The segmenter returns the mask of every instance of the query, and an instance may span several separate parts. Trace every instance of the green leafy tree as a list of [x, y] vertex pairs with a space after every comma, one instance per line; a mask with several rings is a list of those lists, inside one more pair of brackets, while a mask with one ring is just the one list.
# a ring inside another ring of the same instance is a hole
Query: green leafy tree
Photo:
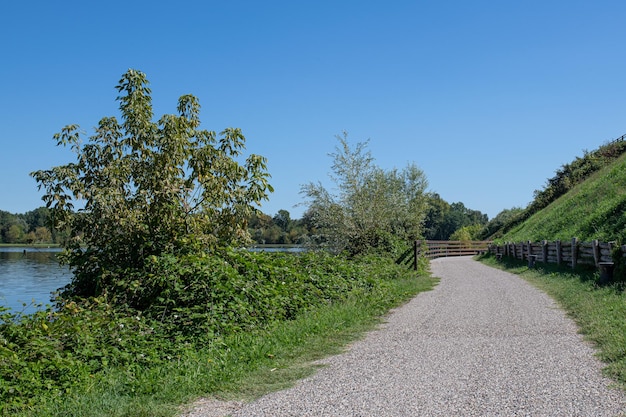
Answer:
[[[54, 136], [57, 145], [70, 146], [76, 156], [76, 162], [31, 173], [45, 193], [43, 200], [52, 211], [55, 227], [60, 230], [70, 229], [70, 237], [64, 244], [66, 251], [65, 260], [74, 271], [74, 279], [70, 288], [74, 295], [96, 295], [116, 287], [116, 280], [127, 271], [140, 270], [153, 256], [201, 251], [249, 241], [246, 221], [273, 189], [268, 182], [265, 158], [252, 154], [242, 161], [245, 138], [239, 128], [227, 128], [219, 134], [200, 128], [200, 106], [196, 97], [187, 94], [179, 98], [177, 115], [167, 114], [153, 122], [151, 93], [145, 73], [130, 69], [122, 76], [117, 87], [121, 122], [114, 117], [103, 117], [86, 144], [82, 144], [78, 125], [70, 125]], [[77, 214], [73, 212], [77, 200], [84, 204]]]
[[428, 206], [424, 226], [424, 237], [429, 240], [447, 240], [451, 232], [446, 224], [446, 220], [450, 212], [450, 204], [441, 198], [439, 194], [435, 193], [429, 193], [427, 196], [427, 200]]
[[472, 224], [474, 225], [464, 226], [456, 231], [450, 236], [450, 240], [459, 241], [470, 241], [479, 239], [480, 233], [483, 229], [483, 226], [479, 224]]
[[503, 210], [487, 223], [479, 234], [479, 239], [495, 239], [501, 237], [503, 229], [506, 225], [510, 223], [523, 214], [524, 209], [519, 207], [514, 207], [512, 208]]
[[290, 213], [286, 210], [283, 209], [278, 211], [278, 213], [274, 216], [273, 221], [277, 226], [281, 228], [282, 232], [288, 233], [292, 226], [292, 221], [290, 215]]
[[481, 229], [488, 222], [488, 216], [477, 210], [472, 210], [468, 208], [461, 202], [449, 204], [443, 200], [438, 194], [430, 194], [428, 201], [428, 209], [426, 219], [426, 231], [425, 235], [427, 239], [436, 240], [462, 240], [452, 238], [453, 234], [463, 228], [469, 226], [479, 225]]
[[21, 243], [24, 238], [24, 228], [19, 224], [13, 224], [8, 227], [5, 237], [7, 243]]
[[331, 177], [339, 193], [333, 194], [320, 183], [310, 183], [302, 187], [302, 192], [308, 200], [309, 205], [306, 216], [306, 223], [313, 224], [310, 228], [316, 231], [312, 238], [319, 244], [324, 245], [337, 252], [346, 251], [353, 255], [365, 252], [373, 248], [392, 251], [395, 240], [406, 241], [420, 237], [426, 208], [424, 194], [427, 182], [423, 172], [414, 165], [410, 165], [401, 171], [397, 170], [385, 171], [375, 165], [370, 152], [366, 150], [367, 142], [357, 143], [353, 148], [348, 141], [346, 132], [341, 136], [337, 136], [339, 143], [330, 155], [333, 160]]

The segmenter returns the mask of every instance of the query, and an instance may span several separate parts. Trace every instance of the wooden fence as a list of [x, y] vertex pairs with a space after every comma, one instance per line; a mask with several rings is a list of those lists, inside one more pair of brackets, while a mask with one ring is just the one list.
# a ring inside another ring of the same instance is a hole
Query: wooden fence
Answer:
[[443, 241], [427, 240], [425, 241], [416, 241], [414, 245], [417, 256], [423, 256], [429, 259], [433, 259], [441, 257], [474, 255], [487, 252], [491, 241]]
[[577, 238], [573, 238], [569, 241], [543, 241], [538, 243], [534, 242], [507, 243], [500, 245], [490, 244], [488, 251], [500, 258], [504, 256], [511, 257], [521, 260], [528, 260], [529, 267], [534, 266], [535, 262], [552, 263], [569, 266], [573, 269], [581, 265], [585, 265], [598, 268], [600, 275], [599, 283], [609, 283], [613, 278], [615, 256], [626, 257], [626, 245], [619, 246], [619, 252], [615, 242], [600, 242], [596, 240], [589, 242], [580, 242]]
[[411, 264], [416, 271], [418, 267], [417, 261], [421, 257], [432, 259], [442, 257], [474, 255], [487, 252], [492, 241], [447, 241], [423, 240], [421, 241], [414, 241], [413, 248], [408, 250], [398, 259], [397, 263], [402, 264]]
[[[407, 250], [397, 261], [397, 263], [411, 265], [416, 271], [418, 267], [418, 258], [423, 257], [430, 259], [452, 256], [466, 256], [489, 252], [499, 258], [505, 256], [528, 261], [529, 266], [534, 266], [535, 262], [552, 263], [569, 266], [573, 268], [583, 265], [597, 267], [601, 274], [601, 280], [608, 280], [612, 278], [614, 263], [615, 242], [600, 242], [596, 240], [589, 242], [580, 242], [576, 237], [568, 241], [554, 241], [507, 243], [498, 245], [488, 241], [441, 241], [429, 240], [415, 241], [412, 249]], [[626, 244], [619, 247], [622, 257], [626, 257]]]
[[[575, 269], [578, 265], [583, 265], [598, 266], [603, 263], [613, 262], [613, 252], [615, 248], [615, 242], [610, 242], [606, 243], [595, 240], [591, 242], [579, 242], [577, 238], [574, 238], [569, 241], [554, 241], [507, 243], [501, 245], [489, 244], [489, 252], [499, 257], [506, 256], [522, 260], [528, 260], [546, 263], [552, 263], [568, 265]], [[622, 254], [626, 251], [626, 246], [621, 246]]]

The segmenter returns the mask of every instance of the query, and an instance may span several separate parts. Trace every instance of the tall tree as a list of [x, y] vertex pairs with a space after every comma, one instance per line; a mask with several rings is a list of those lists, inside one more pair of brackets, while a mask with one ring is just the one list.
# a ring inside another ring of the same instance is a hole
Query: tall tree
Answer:
[[[151, 93], [145, 73], [131, 69], [124, 74], [117, 85], [121, 123], [114, 117], [103, 117], [86, 144], [82, 144], [78, 125], [70, 125], [54, 136], [57, 145], [70, 146], [76, 156], [76, 162], [31, 173], [45, 192], [43, 200], [52, 211], [56, 229], [71, 229], [71, 238], [63, 244], [67, 250], [65, 260], [74, 270], [72, 289], [77, 295], [94, 295], [115, 284], [110, 281], [121, 271], [141, 268], [152, 255], [212, 249], [218, 246], [245, 242], [249, 238], [246, 222], [250, 215], [273, 189], [269, 184], [265, 158], [252, 154], [240, 164], [245, 138], [239, 128], [228, 128], [218, 134], [200, 128], [200, 106], [196, 96], [184, 95], [178, 100], [178, 115], [167, 114], [153, 122]], [[76, 216], [72, 213], [76, 200], [85, 204]]]
[[291, 221], [290, 213], [286, 210], [282, 209], [278, 211], [278, 213], [274, 216], [273, 220], [275, 224], [279, 227], [280, 227], [283, 232], [287, 232], [290, 230], [292, 223], [292, 219]]

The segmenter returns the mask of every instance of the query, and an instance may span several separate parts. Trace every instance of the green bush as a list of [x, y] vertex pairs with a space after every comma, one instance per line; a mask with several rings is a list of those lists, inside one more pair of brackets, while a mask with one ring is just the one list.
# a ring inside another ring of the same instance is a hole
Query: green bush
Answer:
[[49, 307], [32, 315], [20, 316], [5, 310], [0, 311], [0, 415], [13, 415], [25, 410], [36, 409], [44, 401], [60, 402], [78, 388], [97, 384], [103, 375], [112, 372], [125, 373], [125, 390], [130, 393], [142, 389], [138, 374], [172, 363], [185, 354], [209, 345], [218, 345], [227, 338], [237, 334], [249, 334], [266, 330], [277, 323], [291, 320], [317, 307], [375, 293], [383, 294], [390, 281], [407, 274], [407, 268], [398, 266], [391, 260], [373, 255], [351, 260], [321, 252], [295, 254], [277, 253], [253, 253], [243, 250], [225, 250], [218, 256], [188, 255], [177, 258], [172, 256], [153, 257], [143, 271], [118, 272], [106, 293], [97, 298], [60, 300], [56, 308]]

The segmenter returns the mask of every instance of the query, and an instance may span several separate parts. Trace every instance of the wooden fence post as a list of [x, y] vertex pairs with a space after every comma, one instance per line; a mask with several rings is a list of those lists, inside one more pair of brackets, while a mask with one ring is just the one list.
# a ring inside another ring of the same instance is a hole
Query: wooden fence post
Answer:
[[548, 244], [547, 240], [543, 240], [542, 245], [542, 251], [543, 261], [544, 263], [548, 263]]
[[577, 264], [578, 241], [578, 238], [574, 237], [573, 239], [572, 237], [571, 248], [571, 255], [572, 259], [571, 264], [572, 269], [575, 269]]
[[561, 246], [561, 242], [562, 241], [558, 240], [554, 243], [556, 243], [556, 261], [557, 265], [560, 265], [561, 263], [562, 257]]
[[593, 240], [592, 244], [594, 260], [595, 266], [598, 267], [598, 265], [601, 259], [601, 256], [599, 242], [596, 238], [596, 240]]
[[420, 243], [416, 240], [414, 240], [414, 249], [413, 270], [416, 271], [418, 270], [418, 260]]

